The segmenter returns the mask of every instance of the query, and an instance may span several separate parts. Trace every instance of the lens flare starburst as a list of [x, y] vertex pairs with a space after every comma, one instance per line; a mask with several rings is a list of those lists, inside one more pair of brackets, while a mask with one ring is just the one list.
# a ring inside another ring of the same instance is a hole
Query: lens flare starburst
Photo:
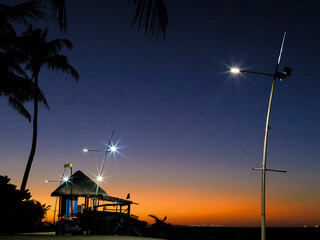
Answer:
[[102, 176], [98, 176], [97, 179], [98, 182], [101, 182], [103, 180]]
[[110, 146], [110, 151], [113, 153], [117, 151], [117, 147], [115, 146]]

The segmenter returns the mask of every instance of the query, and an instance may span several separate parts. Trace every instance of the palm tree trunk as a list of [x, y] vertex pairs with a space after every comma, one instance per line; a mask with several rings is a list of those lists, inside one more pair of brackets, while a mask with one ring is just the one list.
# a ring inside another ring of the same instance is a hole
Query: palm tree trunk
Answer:
[[24, 175], [21, 186], [20, 190], [23, 191], [27, 188], [26, 187], [31, 167], [35, 154], [37, 142], [37, 134], [38, 114], [38, 73], [40, 72], [36, 71], [34, 75], [35, 86], [34, 107], [33, 126], [33, 132], [32, 143], [30, 152]]

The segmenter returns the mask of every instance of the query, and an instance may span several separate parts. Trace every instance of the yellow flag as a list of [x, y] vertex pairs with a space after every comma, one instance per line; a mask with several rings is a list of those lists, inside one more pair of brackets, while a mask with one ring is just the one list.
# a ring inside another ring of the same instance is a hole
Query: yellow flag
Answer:
[[72, 168], [72, 163], [67, 163], [69, 164], [64, 164], [64, 167], [65, 169]]

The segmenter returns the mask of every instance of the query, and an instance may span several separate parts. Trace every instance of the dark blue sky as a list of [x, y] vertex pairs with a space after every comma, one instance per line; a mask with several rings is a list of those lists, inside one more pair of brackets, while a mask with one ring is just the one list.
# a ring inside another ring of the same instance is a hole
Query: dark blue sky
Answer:
[[[269, 136], [268, 167], [289, 170], [289, 175], [271, 175], [269, 185], [275, 195], [280, 198], [284, 186], [289, 186], [285, 196], [290, 198], [298, 194], [306, 194], [304, 201], [320, 194], [318, 187], [319, 180], [320, 138], [320, 92], [319, 43], [320, 3], [316, 1], [208, 1], [165, 1], [170, 19], [166, 40], [150, 40], [131, 23], [135, 9], [124, 1], [115, 0], [73, 1], [67, 2], [68, 29], [64, 36], [73, 42], [74, 50], [66, 52], [81, 77], [79, 83], [75, 83], [69, 76], [44, 70], [40, 73], [40, 86], [45, 93], [51, 108], [50, 113], [43, 109], [39, 112], [39, 130], [38, 147], [29, 182], [31, 190], [45, 178], [53, 179], [61, 172], [63, 163], [72, 161], [75, 167], [93, 174], [100, 163], [101, 155], [84, 155], [81, 151], [82, 147], [103, 148], [113, 130], [124, 155], [117, 158], [116, 164], [110, 166], [110, 185], [105, 185], [112, 192], [121, 193], [127, 181], [139, 184], [148, 182], [160, 188], [163, 184], [175, 186], [188, 185], [191, 190], [203, 186], [204, 192], [221, 190], [226, 192], [239, 191], [259, 198], [260, 173], [250, 171], [251, 167], [261, 167], [265, 119], [272, 78], [256, 75], [233, 76], [228, 71], [230, 66], [238, 66], [249, 70], [273, 73], [284, 31], [288, 32], [279, 69], [287, 66], [293, 69], [292, 77], [276, 84], [270, 124], [272, 128]], [[0, 174], [12, 177], [16, 184], [20, 185], [31, 142], [32, 125], [11, 110], [2, 98], [0, 116], [1, 125], [0, 132]], [[54, 23], [50, 22], [50, 38], [60, 34]], [[2, 1], [7, 4], [22, 1]]]

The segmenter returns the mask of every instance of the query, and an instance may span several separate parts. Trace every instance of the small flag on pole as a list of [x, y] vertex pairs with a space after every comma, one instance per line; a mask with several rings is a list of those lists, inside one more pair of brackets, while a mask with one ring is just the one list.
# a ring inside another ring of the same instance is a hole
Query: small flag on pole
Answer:
[[66, 169], [70, 168], [71, 170], [72, 166], [72, 163], [67, 163], [69, 164], [64, 164], [64, 168]]

